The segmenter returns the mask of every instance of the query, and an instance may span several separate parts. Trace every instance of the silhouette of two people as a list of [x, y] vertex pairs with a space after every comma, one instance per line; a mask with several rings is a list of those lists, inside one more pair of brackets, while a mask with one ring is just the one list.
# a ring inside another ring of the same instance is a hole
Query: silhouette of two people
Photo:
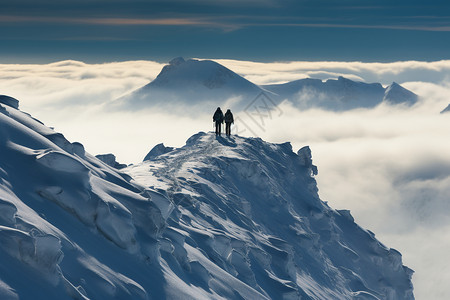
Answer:
[[231, 124], [234, 123], [234, 120], [232, 112], [231, 112], [229, 108], [225, 114], [224, 119], [226, 126], [226, 135], [229, 136], [231, 135]]
[[213, 116], [213, 122], [215, 122], [215, 131], [216, 135], [221, 135], [221, 123], [222, 125], [225, 120], [226, 128], [226, 135], [229, 136], [231, 135], [231, 124], [235, 122], [234, 121], [233, 115], [229, 108], [225, 114], [225, 116], [219, 106]]

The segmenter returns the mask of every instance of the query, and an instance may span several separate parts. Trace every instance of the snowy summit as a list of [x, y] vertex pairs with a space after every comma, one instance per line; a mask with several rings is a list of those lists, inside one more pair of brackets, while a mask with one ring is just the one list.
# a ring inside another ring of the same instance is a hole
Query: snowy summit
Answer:
[[353, 81], [340, 76], [336, 79], [329, 79], [325, 81], [309, 78], [296, 80], [282, 84], [257, 85], [244, 78], [221, 64], [210, 60], [185, 59], [179, 57], [173, 59], [166, 65], [162, 69], [158, 76], [148, 84], [125, 96], [117, 99], [116, 105], [133, 110], [145, 108], [156, 108], [167, 107], [171, 109], [184, 108], [192, 108], [203, 111], [211, 107], [224, 106], [229, 107], [234, 111], [241, 111], [248, 107], [256, 97], [263, 93], [275, 104], [287, 100], [299, 109], [306, 109], [317, 107], [328, 110], [340, 111], [358, 108], [371, 108], [383, 103], [394, 105], [400, 104], [411, 105], [417, 102], [418, 96], [396, 83], [392, 84], [385, 88], [379, 83], [369, 83]]
[[332, 209], [320, 199], [314, 175], [318, 171], [312, 162], [310, 149], [306, 146], [294, 153], [290, 144], [270, 144], [258, 138], [217, 137], [212, 133], [199, 133], [192, 136], [183, 148], [172, 148], [161, 145], [141, 163], [119, 171], [86, 152], [80, 143], [73, 143], [15, 107], [1, 102], [0, 113], [0, 299], [354, 299], [414, 299], [411, 281], [412, 270], [402, 265], [401, 253], [383, 245], [372, 232], [363, 229], [355, 223], [349, 211]]
[[181, 106], [193, 106], [200, 105], [204, 107], [214, 106], [218, 103], [232, 99], [232, 103], [237, 103], [237, 107], [243, 108], [246, 103], [238, 103], [244, 100], [252, 99], [262, 92], [261, 88], [220, 64], [210, 60], [200, 60], [192, 59], [184, 60], [181, 56], [170, 61], [168, 65], [165, 65], [157, 77], [147, 85], [118, 100], [119, 105], [122, 105], [131, 109], [137, 109], [145, 107], [163, 106], [170, 105], [173, 107]]

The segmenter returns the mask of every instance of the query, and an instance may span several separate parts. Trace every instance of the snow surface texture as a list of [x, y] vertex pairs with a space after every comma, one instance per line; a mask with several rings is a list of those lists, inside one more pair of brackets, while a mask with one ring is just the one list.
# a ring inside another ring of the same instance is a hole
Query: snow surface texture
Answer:
[[144, 107], [154, 107], [169, 106], [172, 110], [179, 106], [185, 108], [186, 103], [198, 110], [208, 109], [212, 106], [222, 105], [233, 110], [240, 111], [252, 106], [253, 102], [263, 93], [272, 101], [277, 104], [284, 100], [288, 100], [300, 109], [306, 109], [314, 107], [337, 111], [353, 109], [362, 107], [367, 108], [374, 107], [381, 103], [411, 105], [417, 102], [418, 96], [394, 82], [385, 89], [380, 83], [372, 83], [356, 82], [340, 76], [337, 80], [330, 79], [324, 82], [318, 79], [303, 79], [281, 84], [258, 86], [223, 66], [213, 61], [190, 59], [186, 61], [180, 57], [169, 62], [155, 79], [147, 85], [117, 100], [117, 104], [135, 109], [140, 109]]
[[158, 144], [150, 150], [150, 152], [145, 156], [144, 161], [149, 160], [160, 155], [167, 153], [173, 150], [175, 148], [171, 147], [165, 147], [163, 143], [159, 143], [161, 144]]
[[[259, 298], [286, 299], [341, 299], [345, 298], [368, 299], [412, 299], [411, 270], [401, 264], [401, 255], [395, 250], [387, 248], [374, 238], [374, 234], [357, 227], [348, 211], [334, 211], [318, 198], [316, 181], [310, 176], [317, 173], [317, 168], [312, 164], [310, 147], [303, 147], [296, 155], [289, 144], [269, 144], [260, 139], [236, 137], [227, 138], [217, 137], [211, 133], [199, 133], [190, 138], [184, 147], [153, 158], [138, 165], [128, 167], [125, 171], [141, 184], [158, 190], [174, 202], [175, 208], [168, 221], [169, 226], [163, 235], [173, 246], [162, 252], [162, 257], [168, 261], [177, 258], [175, 265], [185, 272], [193, 269], [189, 262], [194, 256], [205, 269], [198, 280], [213, 293], [212, 298], [234, 298], [233, 294], [224, 287], [216, 286], [217, 277], [224, 270], [260, 293]], [[202, 256], [198, 256], [195, 249], [201, 249]]]
[[122, 164], [116, 161], [116, 157], [114, 154], [108, 153], [110, 154], [102, 154], [96, 155], [96, 159], [97, 158], [102, 161], [108, 165], [117, 169], [122, 169], [126, 167], [127, 166], [126, 164]]
[[154, 152], [150, 159], [121, 173], [86, 152], [80, 143], [72, 143], [30, 116], [16, 109], [14, 103], [11, 107], [0, 103], [0, 299], [307, 299], [413, 299], [410, 269], [402, 265], [400, 253], [383, 245], [369, 232], [356, 225], [348, 211], [335, 211], [319, 199], [314, 175], [318, 169], [312, 164], [310, 147], [303, 147], [296, 155], [289, 144], [270, 144], [259, 139], [235, 137], [224, 138], [202, 132], [191, 137], [183, 148]]
[[0, 103], [10, 106], [17, 109], [19, 108], [19, 101], [16, 99], [12, 97], [4, 95], [0, 95]]

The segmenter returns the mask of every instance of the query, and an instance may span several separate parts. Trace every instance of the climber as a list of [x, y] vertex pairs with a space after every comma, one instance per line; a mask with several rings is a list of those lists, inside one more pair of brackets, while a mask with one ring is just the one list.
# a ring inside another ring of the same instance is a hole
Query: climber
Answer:
[[220, 135], [221, 133], [221, 124], [223, 123], [224, 117], [222, 110], [218, 107], [213, 116], [213, 122], [215, 122], [215, 131], [216, 135]]
[[226, 113], [224, 118], [226, 126], [226, 135], [229, 136], [231, 135], [231, 124], [235, 122], [234, 121], [233, 115], [230, 109], [228, 109]]

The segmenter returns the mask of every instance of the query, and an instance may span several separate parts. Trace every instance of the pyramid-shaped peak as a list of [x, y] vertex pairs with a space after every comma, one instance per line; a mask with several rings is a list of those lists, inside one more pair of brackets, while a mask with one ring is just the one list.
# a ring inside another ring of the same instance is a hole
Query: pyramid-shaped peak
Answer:
[[392, 83], [392, 84], [387, 87], [385, 91], [385, 95], [383, 101], [385, 101], [393, 104], [404, 103], [410, 105], [411, 105], [417, 102], [418, 98], [418, 96], [414, 93], [401, 86], [401, 85], [395, 82]]
[[391, 84], [387, 86], [386, 91], [387, 92], [391, 90], [410, 91], [406, 89], [399, 84], [395, 82], [392, 82]]
[[160, 73], [145, 89], [152, 87], [156, 87], [160, 89], [165, 89], [172, 94], [176, 91], [182, 91], [183, 98], [189, 98], [187, 94], [194, 92], [193, 99], [203, 98], [220, 97], [220, 95], [205, 95], [203, 92], [221, 88], [229, 90], [229, 97], [234, 94], [239, 94], [252, 92], [252, 95], [256, 93], [258, 89], [255, 85], [224, 66], [211, 60], [201, 60], [191, 59], [185, 60], [181, 57], [173, 59], [164, 67]]
[[185, 62], [185, 59], [182, 57], [175, 57], [177, 58], [173, 58], [170, 62], [169, 60], [169, 65], [171, 65], [176, 66], [181, 64]]

